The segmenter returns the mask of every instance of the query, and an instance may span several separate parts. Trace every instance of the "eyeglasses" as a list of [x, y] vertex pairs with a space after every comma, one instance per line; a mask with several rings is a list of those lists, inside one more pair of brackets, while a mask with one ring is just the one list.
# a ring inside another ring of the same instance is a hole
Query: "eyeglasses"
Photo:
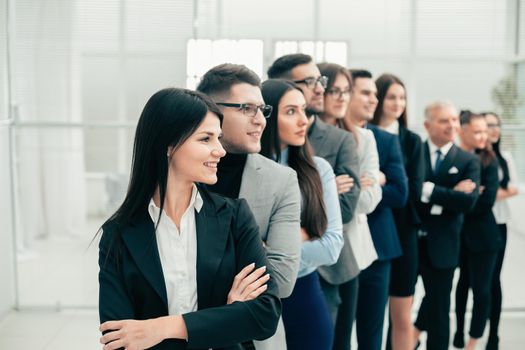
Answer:
[[500, 124], [488, 123], [487, 125], [489, 129], [498, 129], [500, 128]]
[[349, 89], [345, 90], [341, 90], [338, 88], [331, 88], [333, 89], [326, 90], [325, 94], [331, 95], [330, 96], [335, 99], [340, 98], [342, 98], [343, 96], [347, 97], [350, 96], [351, 91]]
[[257, 105], [246, 103], [228, 103], [218, 102], [215, 104], [227, 107], [238, 108], [238, 110], [242, 111], [245, 116], [250, 117], [255, 117], [259, 109], [265, 118], [269, 118], [273, 109], [272, 105]]
[[327, 86], [328, 81], [328, 77], [324, 76], [320, 76], [316, 78], [314, 77], [309, 77], [302, 80], [295, 80], [294, 83], [301, 84], [299, 83], [303, 83], [310, 89], [314, 89], [318, 83], [324, 88], [328, 87]]

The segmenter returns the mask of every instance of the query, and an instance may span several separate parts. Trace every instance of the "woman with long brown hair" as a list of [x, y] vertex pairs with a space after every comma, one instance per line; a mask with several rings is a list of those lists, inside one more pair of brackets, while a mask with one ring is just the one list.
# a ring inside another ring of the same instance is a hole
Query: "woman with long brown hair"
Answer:
[[333, 335], [333, 324], [320, 286], [317, 268], [323, 265], [331, 265], [337, 261], [343, 244], [341, 214], [334, 173], [328, 162], [321, 158], [314, 157], [306, 137], [308, 122], [305, 112], [306, 102], [303, 93], [294, 83], [277, 79], [270, 79], [262, 84], [262, 93], [265, 103], [274, 106], [261, 140], [261, 154], [296, 170], [302, 197], [301, 224], [301, 232], [289, 234], [300, 234], [303, 240], [300, 268], [294, 289], [290, 297], [282, 300], [283, 306], [283, 322], [285, 327], [287, 346], [289, 350], [300, 349], [331, 350]]

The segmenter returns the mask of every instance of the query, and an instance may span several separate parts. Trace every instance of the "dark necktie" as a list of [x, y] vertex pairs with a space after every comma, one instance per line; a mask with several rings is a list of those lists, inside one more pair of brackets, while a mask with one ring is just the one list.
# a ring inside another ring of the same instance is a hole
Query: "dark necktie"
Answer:
[[443, 160], [443, 155], [440, 149], [439, 149], [435, 151], [436, 155], [436, 158], [434, 168], [434, 174], [436, 175], [438, 172], [440, 167]]

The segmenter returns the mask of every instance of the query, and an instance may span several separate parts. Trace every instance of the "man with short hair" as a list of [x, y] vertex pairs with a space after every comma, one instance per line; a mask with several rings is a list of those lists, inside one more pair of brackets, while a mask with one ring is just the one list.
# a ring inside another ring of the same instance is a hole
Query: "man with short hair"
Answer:
[[402, 252], [393, 215], [392, 208], [403, 207], [406, 203], [408, 196], [408, 180], [405, 169], [398, 137], [368, 123], [373, 117], [378, 102], [377, 97], [377, 89], [370, 72], [365, 70], [350, 70], [353, 81], [353, 85], [347, 114], [345, 122], [350, 122], [359, 127], [364, 127], [372, 131], [376, 141], [379, 158], [380, 178], [379, 182], [382, 190], [382, 198], [375, 210], [368, 215], [368, 224], [378, 259], [359, 274], [359, 288], [356, 317], [356, 331], [359, 348], [375, 350], [380, 350], [382, 345], [383, 326], [386, 305], [388, 300], [391, 260], [401, 255]]
[[424, 125], [429, 137], [424, 146], [425, 164], [425, 174], [421, 200], [418, 204], [418, 212], [422, 222], [422, 228], [419, 235], [419, 270], [426, 291], [415, 323], [417, 339], [422, 331], [427, 331], [427, 350], [446, 350], [449, 346], [449, 325], [450, 297], [454, 272], [459, 260], [460, 234], [463, 222], [463, 215], [474, 207], [479, 194], [480, 171], [480, 161], [475, 155], [464, 151], [453, 143], [459, 124], [459, 113], [451, 102], [437, 101], [426, 106]]
[[[318, 271], [321, 278], [321, 284], [328, 306], [336, 325], [334, 345], [334, 349], [339, 349], [338, 340], [342, 339], [341, 333], [348, 334], [351, 330], [355, 312], [355, 304], [357, 293], [357, 277], [360, 270], [350, 243], [351, 228], [350, 223], [354, 215], [361, 188], [358, 177], [359, 171], [359, 159], [356, 142], [352, 135], [346, 131], [323, 122], [320, 116], [324, 111], [324, 93], [328, 78], [321, 76], [319, 69], [310, 56], [303, 54], [292, 54], [278, 58], [268, 70], [268, 77], [273, 78], [281, 78], [294, 81], [302, 90], [306, 100], [309, 119], [308, 139], [316, 155], [326, 159], [332, 167], [335, 173], [339, 196], [343, 226], [344, 245], [337, 263], [328, 267], [319, 267]], [[345, 319], [345, 322], [339, 322], [338, 319]], [[341, 328], [342, 323], [346, 324]], [[350, 326], [346, 327], [347, 322]]]
[[[232, 198], [244, 198], [248, 203], [259, 226], [261, 237], [266, 247], [271, 276], [278, 286], [280, 298], [286, 298], [292, 293], [298, 273], [302, 245], [300, 235], [300, 192], [296, 172], [290, 168], [283, 166], [258, 154], [261, 148], [260, 140], [272, 107], [265, 105], [261, 93], [259, 76], [243, 65], [231, 64], [222, 64], [209, 70], [202, 78], [197, 90], [210, 96], [221, 108], [224, 115], [221, 142], [227, 153], [218, 164], [218, 182], [209, 189]], [[254, 343], [257, 349], [286, 349], [286, 343], [282, 321], [280, 321], [276, 334], [268, 340]]]
[[336, 181], [340, 190], [341, 179], [350, 177], [355, 180], [349, 191], [341, 192], [339, 197], [341, 206], [343, 225], [352, 219], [360, 190], [360, 186], [357, 175], [359, 164], [355, 140], [345, 131], [324, 123], [318, 116], [324, 112], [324, 93], [328, 78], [321, 76], [318, 68], [309, 55], [301, 54], [290, 54], [279, 58], [268, 68], [268, 77], [292, 80], [301, 88], [307, 103], [306, 111], [309, 117], [308, 139], [314, 151], [315, 155], [326, 159], [332, 167], [336, 176]]

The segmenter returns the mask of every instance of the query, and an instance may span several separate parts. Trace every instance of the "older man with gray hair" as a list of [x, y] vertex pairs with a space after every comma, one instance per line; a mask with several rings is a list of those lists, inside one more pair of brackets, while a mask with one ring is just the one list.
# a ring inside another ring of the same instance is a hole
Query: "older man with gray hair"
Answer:
[[423, 225], [419, 233], [420, 271], [426, 291], [415, 323], [417, 339], [422, 331], [427, 331], [427, 350], [447, 350], [449, 345], [449, 323], [450, 297], [454, 272], [459, 260], [460, 233], [463, 221], [463, 215], [473, 207], [479, 195], [480, 163], [476, 156], [462, 150], [453, 143], [459, 124], [459, 113], [452, 103], [445, 101], [437, 101], [426, 106], [424, 125], [429, 137], [424, 146], [425, 162], [425, 174], [421, 200], [418, 206], [418, 211]]

